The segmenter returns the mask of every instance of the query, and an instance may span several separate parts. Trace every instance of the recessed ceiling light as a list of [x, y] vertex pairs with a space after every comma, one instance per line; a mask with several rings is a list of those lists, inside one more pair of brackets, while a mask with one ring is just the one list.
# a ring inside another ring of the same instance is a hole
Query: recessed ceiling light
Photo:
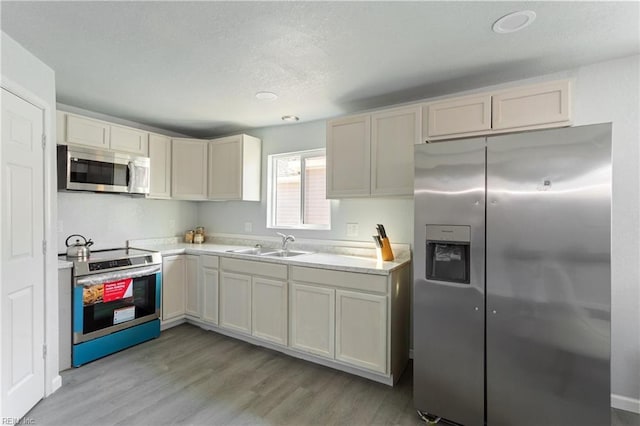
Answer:
[[255, 94], [256, 99], [261, 100], [274, 100], [278, 98], [278, 97], [275, 93], [266, 91], [260, 91]]
[[536, 12], [529, 10], [510, 13], [504, 16], [499, 19], [493, 24], [492, 28], [494, 32], [502, 34], [516, 32], [530, 25], [536, 19]]
[[286, 115], [281, 117], [282, 121], [293, 122], [299, 121], [299, 117], [292, 115]]

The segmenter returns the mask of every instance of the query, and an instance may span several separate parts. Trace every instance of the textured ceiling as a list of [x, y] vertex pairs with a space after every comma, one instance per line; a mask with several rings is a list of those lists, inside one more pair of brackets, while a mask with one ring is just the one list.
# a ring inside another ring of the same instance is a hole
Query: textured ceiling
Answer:
[[[55, 70], [58, 102], [194, 136], [208, 137], [251, 128], [282, 124], [281, 115], [295, 114], [304, 122], [373, 108], [561, 70], [612, 58], [640, 53], [639, 2], [204, 2], [19, 2], [1, 1], [1, 29]], [[531, 26], [517, 33], [502, 35], [491, 32], [492, 22], [511, 11], [533, 9], [538, 17]], [[280, 96], [276, 101], [256, 101], [256, 91], [273, 91]]]

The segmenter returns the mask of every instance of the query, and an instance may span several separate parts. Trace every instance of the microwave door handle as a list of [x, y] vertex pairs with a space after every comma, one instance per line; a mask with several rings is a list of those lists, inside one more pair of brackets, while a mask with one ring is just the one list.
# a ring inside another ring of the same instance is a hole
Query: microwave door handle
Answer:
[[128, 163], [128, 172], [129, 177], [128, 181], [127, 190], [128, 194], [133, 192], [133, 187], [135, 180], [135, 167], [134, 162], [130, 161]]

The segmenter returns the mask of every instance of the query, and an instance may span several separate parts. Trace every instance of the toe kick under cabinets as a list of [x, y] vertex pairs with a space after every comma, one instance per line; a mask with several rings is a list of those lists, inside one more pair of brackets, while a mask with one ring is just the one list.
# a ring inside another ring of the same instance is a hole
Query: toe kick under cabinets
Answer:
[[406, 264], [384, 275], [291, 265], [213, 255], [180, 254], [163, 257], [163, 284], [162, 323], [163, 329], [188, 321], [203, 328], [266, 347], [300, 358], [391, 385], [397, 381], [405, 368], [409, 357], [410, 263]]

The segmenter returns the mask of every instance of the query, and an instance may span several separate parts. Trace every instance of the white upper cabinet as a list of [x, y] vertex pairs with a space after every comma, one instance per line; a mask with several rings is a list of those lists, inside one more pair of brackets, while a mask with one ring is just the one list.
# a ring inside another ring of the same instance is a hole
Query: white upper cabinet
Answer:
[[327, 122], [326, 157], [327, 169], [326, 173], [327, 185], [326, 198], [365, 197], [370, 195], [370, 171], [371, 163], [370, 150], [371, 142], [370, 115], [360, 115], [331, 120]]
[[143, 156], [148, 156], [148, 144], [149, 136], [148, 132], [126, 127], [114, 125], [110, 125], [110, 149], [120, 151], [129, 152]]
[[434, 103], [427, 106], [428, 125], [427, 134], [430, 137], [434, 137], [446, 135], [454, 135], [491, 129], [491, 95], [487, 95], [463, 97]]
[[197, 200], [207, 200], [207, 150], [208, 142], [204, 140], [176, 138], [172, 139], [171, 168], [172, 173], [171, 188], [172, 198], [178, 199]]
[[110, 127], [108, 123], [70, 114], [66, 114], [65, 139], [66, 143], [82, 145], [103, 149], [110, 149]]
[[568, 79], [526, 87], [507, 90], [493, 95], [492, 100], [493, 129], [536, 128], [557, 126], [558, 124], [565, 125], [571, 121], [570, 106], [570, 88]]
[[423, 141], [433, 141], [482, 135], [487, 135], [518, 131], [567, 126], [571, 124], [571, 85], [569, 79], [507, 89], [499, 91], [443, 100], [425, 104], [423, 110]]
[[165, 136], [154, 134], [149, 134], [150, 179], [150, 191], [146, 198], [170, 199], [171, 195], [171, 138]]
[[261, 153], [261, 139], [242, 134], [212, 140], [209, 142], [208, 153], [208, 200], [233, 200], [260, 201]]
[[134, 154], [142, 156], [148, 156], [148, 147], [149, 133], [141, 130], [114, 124], [91, 118], [81, 116], [74, 114], [57, 111], [57, 144], [67, 144], [82, 145], [101, 149], [105, 149]]
[[414, 145], [420, 143], [421, 125], [421, 110], [419, 106], [405, 107], [372, 114], [371, 119], [372, 132], [371, 137], [371, 195], [375, 196], [398, 195], [413, 195], [413, 172], [414, 164], [413, 159]]
[[419, 105], [386, 110], [370, 114], [346, 117], [328, 121], [327, 126], [327, 198], [338, 198], [384, 196], [411, 195], [413, 191], [413, 145], [420, 143], [421, 125], [421, 110]]

